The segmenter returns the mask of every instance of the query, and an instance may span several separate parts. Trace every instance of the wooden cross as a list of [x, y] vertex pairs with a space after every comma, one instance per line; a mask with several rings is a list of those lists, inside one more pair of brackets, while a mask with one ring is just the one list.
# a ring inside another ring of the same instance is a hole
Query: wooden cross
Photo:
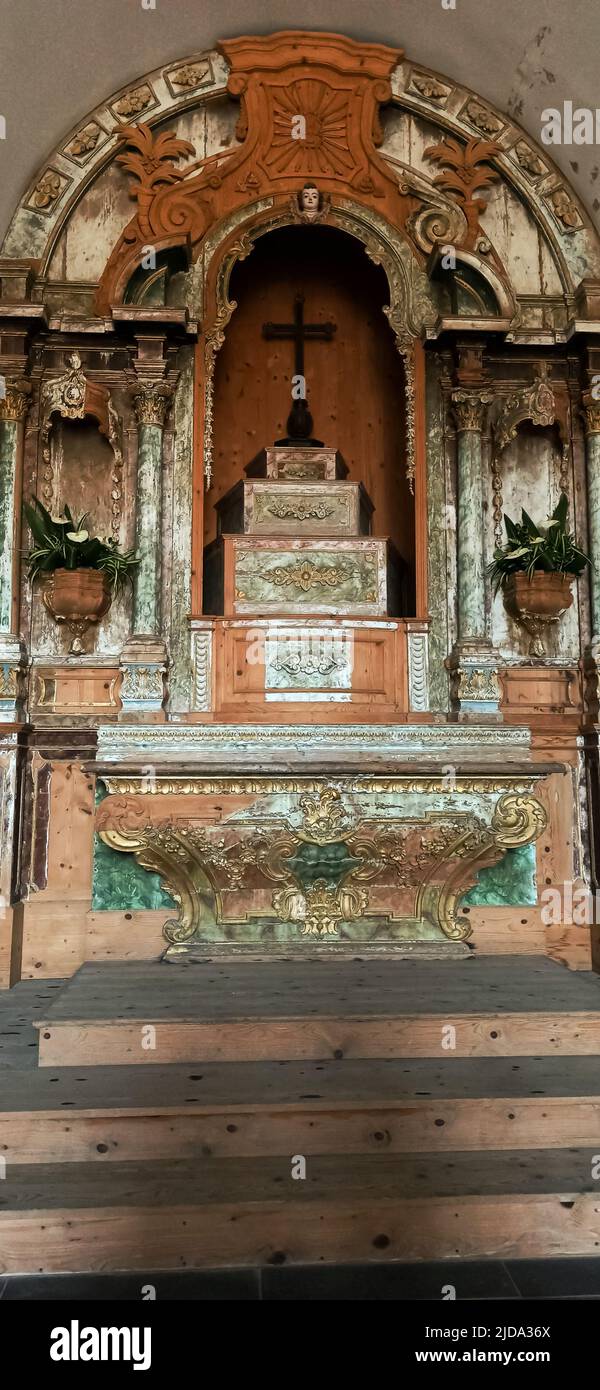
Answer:
[[297, 292], [295, 299], [293, 323], [280, 323], [268, 322], [263, 325], [263, 336], [268, 339], [292, 339], [294, 343], [294, 375], [305, 378], [304, 363], [304, 344], [307, 339], [321, 339], [330, 341], [336, 330], [336, 325], [330, 322], [316, 324], [304, 323], [304, 295]]

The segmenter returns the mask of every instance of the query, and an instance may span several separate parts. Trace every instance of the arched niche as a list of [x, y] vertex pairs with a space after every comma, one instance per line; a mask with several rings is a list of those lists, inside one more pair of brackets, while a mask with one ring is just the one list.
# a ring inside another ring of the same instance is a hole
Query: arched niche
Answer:
[[[379, 319], [378, 331], [391, 378], [394, 374], [392, 343], [397, 357], [395, 378], [398, 395], [398, 425], [393, 442], [391, 428], [385, 430], [387, 461], [376, 489], [381, 516], [389, 525], [377, 531], [399, 541], [408, 563], [414, 568], [414, 604], [416, 616], [427, 615], [427, 527], [423, 337], [437, 317], [425, 271], [420, 268], [405, 237], [379, 214], [351, 199], [327, 201], [319, 227], [303, 224], [294, 197], [285, 211], [263, 210], [254, 204], [234, 221], [217, 227], [206, 239], [202, 263], [191, 273], [190, 284], [200, 293], [205, 329], [198, 347], [201, 388], [198, 437], [201, 442], [201, 461], [204, 472], [204, 492], [197, 477], [192, 528], [195, 549], [193, 568], [197, 575], [201, 569], [200, 540], [213, 536], [212, 490], [216, 472], [215, 450], [216, 378], [217, 363], [238, 306], [234, 291], [236, 267], [248, 258], [259, 243], [287, 230], [303, 234], [308, 244], [316, 232], [338, 235], [357, 257], [366, 256], [378, 271], [377, 280], [381, 288], [377, 312]], [[392, 513], [406, 503], [407, 527]], [[247, 459], [273, 439], [255, 440]], [[357, 465], [356, 478], [365, 478], [365, 460]], [[200, 585], [195, 592], [194, 610], [200, 611]], [[219, 478], [218, 494], [227, 489]], [[203, 282], [198, 285], [200, 268]]]
[[244, 467], [258, 450], [285, 435], [290, 405], [295, 352], [291, 339], [267, 339], [262, 328], [266, 322], [288, 324], [293, 317], [295, 292], [303, 293], [305, 322], [333, 323], [332, 339], [308, 339], [305, 366], [307, 394], [316, 436], [341, 453], [349, 469], [349, 479], [362, 482], [374, 505], [373, 527], [377, 534], [389, 536], [409, 564], [414, 564], [414, 496], [408, 474], [405, 368], [384, 310], [390, 292], [384, 270], [367, 259], [363, 244], [336, 227], [287, 225], [258, 239], [251, 256], [235, 263], [228, 290], [237, 307], [230, 320], [216, 361], [214, 394], [213, 481], [205, 516], [205, 544], [215, 536], [215, 502], [243, 476]]
[[108, 389], [89, 381], [83, 371], [79, 354], [74, 352], [66, 357], [66, 370], [60, 377], [47, 380], [41, 387], [41, 453], [38, 476], [38, 492], [49, 511], [60, 510], [67, 503], [74, 515], [89, 511], [95, 532], [119, 540], [123, 510], [123, 455], [121, 422]]

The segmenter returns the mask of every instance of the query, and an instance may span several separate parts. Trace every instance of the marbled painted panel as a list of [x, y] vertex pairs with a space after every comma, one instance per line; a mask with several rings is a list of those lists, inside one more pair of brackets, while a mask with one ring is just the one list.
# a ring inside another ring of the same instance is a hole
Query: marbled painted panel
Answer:
[[443, 664], [450, 651], [451, 641], [448, 625], [448, 606], [454, 607], [456, 588], [456, 546], [455, 542], [456, 522], [455, 508], [449, 501], [446, 487], [445, 442], [443, 403], [439, 383], [439, 362], [429, 354], [426, 359], [426, 394], [428, 533], [428, 597], [431, 620], [429, 635], [429, 675], [430, 709], [445, 712], [449, 704], [448, 675]]
[[263, 542], [255, 546], [240, 538], [230, 543], [235, 546], [234, 610], [239, 615], [257, 612], [332, 612], [361, 614], [367, 616], [384, 616], [387, 610], [387, 547], [385, 541], [346, 540], [333, 543], [298, 542], [296, 546]]
[[14, 490], [18, 433], [17, 421], [0, 421], [0, 632], [11, 632], [12, 598], [12, 573], [14, 549]]
[[94, 848], [92, 900], [92, 911], [103, 911], [173, 908], [174, 904], [172, 897], [162, 886], [159, 875], [144, 869], [138, 864], [133, 854], [121, 854], [102, 841], [99, 835], [94, 835]]
[[169, 672], [169, 707], [172, 712], [182, 712], [190, 708], [191, 671], [190, 654], [190, 635], [187, 617], [191, 607], [191, 540], [192, 494], [194, 348], [181, 348], [179, 355], [180, 375], [172, 413], [174, 432], [174, 446], [171, 473], [172, 484], [168, 498], [164, 499], [163, 523], [169, 537], [168, 545], [164, 547], [163, 584], [163, 612], [166, 617], [171, 664]]
[[531, 906], [537, 903], [536, 869], [535, 845], [527, 845], [512, 849], [508, 849], [499, 863], [479, 871], [476, 883], [462, 899], [462, 906]]

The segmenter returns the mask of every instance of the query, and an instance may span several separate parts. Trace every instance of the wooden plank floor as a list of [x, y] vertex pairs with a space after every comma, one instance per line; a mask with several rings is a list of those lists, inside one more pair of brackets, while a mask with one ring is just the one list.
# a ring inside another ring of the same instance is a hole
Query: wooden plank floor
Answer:
[[570, 972], [556, 963], [537, 957], [472, 957], [457, 961], [365, 960], [307, 961], [185, 964], [158, 962], [86, 964], [69, 980], [43, 1018], [49, 1022], [119, 1019], [214, 1021], [261, 1018], [415, 1015], [448, 1015], [456, 1013], [577, 1012], [600, 1009], [600, 976], [585, 972]]
[[293, 1180], [291, 1156], [262, 1155], [259, 1160], [206, 1158], [202, 1163], [182, 1160], [176, 1163], [156, 1161], [114, 1163], [109, 1166], [83, 1163], [72, 1169], [60, 1164], [14, 1166], [10, 1180], [0, 1188], [0, 1213], [14, 1210], [119, 1206], [173, 1206], [239, 1202], [249, 1206], [266, 1201], [304, 1203], [319, 1199], [336, 1200], [342, 1189], [344, 1197], [404, 1198], [527, 1193], [564, 1193], [568, 1200], [580, 1193], [595, 1193], [600, 1207], [597, 1181], [593, 1180], [593, 1148], [574, 1147], [567, 1150], [505, 1151], [494, 1155], [492, 1164], [486, 1155], [465, 1153], [401, 1155], [316, 1156], [310, 1159], [305, 1180]]
[[208, 1063], [199, 1071], [181, 1066], [140, 1069], [135, 1067], [41, 1068], [36, 1072], [10, 1073], [0, 1088], [0, 1151], [8, 1164], [138, 1160], [150, 1154], [160, 1159], [302, 1154], [398, 1153], [548, 1148], [594, 1144], [600, 1151], [600, 1075], [596, 1058], [557, 1058], [444, 1060], [369, 1060], [332, 1062]]
[[545, 1151], [388, 1157], [324, 1157], [308, 1162], [306, 1181], [293, 1181], [289, 1158], [223, 1159], [192, 1163], [51, 1166], [17, 1168], [0, 1190], [0, 1271], [211, 1267], [215, 1265], [380, 1259], [468, 1258], [482, 1255], [521, 1258], [544, 1255], [593, 1253], [600, 1242], [600, 1202], [592, 1175], [592, 1150], [576, 1148], [567, 1152]]
[[[570, 972], [545, 959], [471, 958], [449, 962], [353, 960], [84, 966], [66, 985], [28, 983], [0, 998], [0, 1150], [8, 1180], [0, 1183], [0, 1272], [177, 1269], [252, 1265], [600, 1255], [600, 1195], [595, 1160], [600, 1151], [600, 979]], [[306, 1177], [293, 1179], [293, 1155], [305, 1156]], [[41, 1065], [35, 1069], [33, 1022], [38, 1031]], [[443, 1043], [448, 1025], [455, 1029], [454, 1047]], [[143, 1040], [148, 1024], [156, 1031], [149, 1050]]]
[[54, 1111], [58, 1109], [113, 1110], [205, 1108], [229, 1109], [238, 1107], [280, 1105], [295, 1107], [305, 1102], [345, 1106], [348, 1102], [405, 1104], [422, 1099], [493, 1098], [528, 1099], [532, 1098], [583, 1097], [600, 1099], [600, 1067], [597, 1057], [540, 1057], [517, 1060], [510, 1058], [468, 1059], [380, 1059], [222, 1063], [206, 1063], [200, 1072], [180, 1064], [143, 1071], [134, 1066], [78, 1068], [41, 1068], [29, 1075], [25, 1087], [18, 1071], [3, 1077], [0, 1089], [0, 1116], [21, 1111]]

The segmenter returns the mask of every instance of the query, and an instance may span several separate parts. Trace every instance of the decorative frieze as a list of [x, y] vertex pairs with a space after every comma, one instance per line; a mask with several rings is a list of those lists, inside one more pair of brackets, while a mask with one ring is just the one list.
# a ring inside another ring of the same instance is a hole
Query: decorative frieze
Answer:
[[505, 123], [501, 120], [482, 103], [472, 96], [467, 101], [460, 113], [461, 118], [467, 121], [488, 138], [497, 138], [505, 127]]
[[131, 120], [157, 104], [157, 99], [150, 85], [145, 83], [125, 94], [112, 108], [115, 115], [122, 120]]
[[209, 711], [212, 707], [212, 660], [213, 638], [212, 625], [193, 624], [191, 637], [192, 649], [192, 711]]
[[517, 141], [511, 152], [519, 165], [531, 179], [538, 179], [548, 173], [548, 167], [534, 152], [526, 142], [522, 141]]
[[65, 156], [79, 163], [85, 163], [94, 152], [103, 136], [102, 145], [108, 138], [106, 133], [97, 122], [91, 121], [79, 131], [65, 147], [63, 152]]
[[32, 210], [47, 215], [52, 213], [56, 204], [69, 184], [71, 180], [55, 169], [48, 167], [35, 185], [28, 199], [27, 206]]
[[230, 723], [226, 725], [195, 725], [184, 728], [168, 724], [150, 731], [126, 728], [98, 730], [98, 754], [100, 762], [116, 766], [123, 761], [143, 764], [149, 760], [159, 762], [165, 757], [174, 758], [198, 772], [208, 770], [213, 762], [221, 767], [231, 748], [235, 748], [238, 765], [249, 767], [253, 771], [271, 756], [305, 773], [308, 757], [321, 768], [349, 757], [355, 759], [367, 750], [370, 757], [417, 763], [425, 755], [447, 762], [490, 762], [498, 769], [504, 763], [528, 756], [532, 736], [528, 727], [474, 727], [455, 725], [390, 724], [383, 728], [366, 723], [337, 726]]
[[419, 712], [426, 712], [429, 708], [428, 634], [426, 631], [417, 631], [409, 630], [407, 637], [408, 649], [409, 701], [410, 711]]
[[206, 56], [193, 62], [181, 64], [166, 71], [164, 75], [171, 92], [178, 97], [183, 92], [192, 92], [214, 84], [214, 73], [210, 53]]
[[453, 90], [451, 86], [442, 82], [432, 74], [414, 70], [410, 74], [409, 84], [407, 88], [408, 92], [415, 92], [426, 100], [444, 107]]

